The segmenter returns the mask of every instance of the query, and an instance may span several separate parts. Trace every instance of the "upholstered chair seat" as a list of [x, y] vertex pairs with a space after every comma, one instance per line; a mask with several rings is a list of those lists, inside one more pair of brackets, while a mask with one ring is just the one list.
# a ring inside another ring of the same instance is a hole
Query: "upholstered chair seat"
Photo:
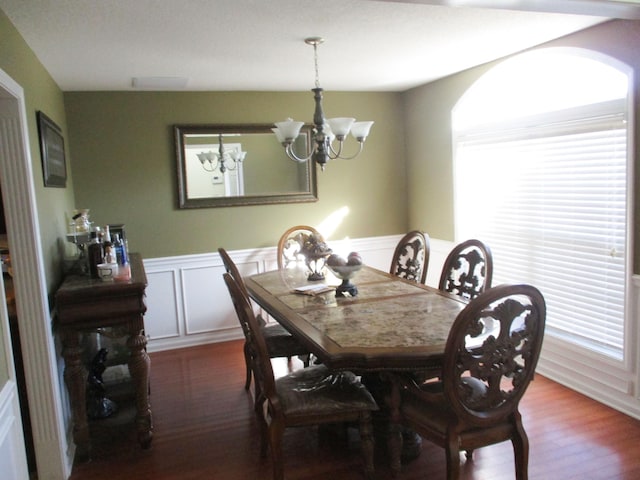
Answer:
[[298, 415], [307, 416], [311, 414], [329, 415], [348, 411], [377, 410], [377, 404], [369, 392], [354, 374], [348, 371], [338, 372], [332, 372], [323, 365], [317, 365], [298, 370], [284, 377], [276, 379], [276, 388], [285, 417], [290, 417]]

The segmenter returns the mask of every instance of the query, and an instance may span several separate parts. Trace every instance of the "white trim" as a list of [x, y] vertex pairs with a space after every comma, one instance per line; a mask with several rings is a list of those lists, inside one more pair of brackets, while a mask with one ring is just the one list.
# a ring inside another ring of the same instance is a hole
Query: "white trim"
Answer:
[[[592, 352], [586, 354], [581, 350], [561, 342], [550, 335], [546, 336], [537, 371], [541, 374], [635, 418], [640, 418], [640, 361], [637, 350], [640, 343], [640, 329], [633, 327], [633, 345], [634, 368], [625, 368], [624, 362], [617, 362]], [[204, 333], [186, 335], [184, 326], [174, 337], [150, 338], [148, 346], [150, 352], [225, 341], [243, 337], [239, 327], [217, 327], [216, 322], [223, 324], [235, 315], [224, 286], [219, 280], [224, 265], [216, 252], [205, 254], [148, 259], [144, 262], [152, 292], [157, 273], [174, 272], [202, 267], [211, 269], [211, 297], [221, 301], [211, 301], [211, 329]], [[366, 263], [382, 270], [388, 269], [394, 248], [401, 235], [348, 240], [348, 247], [361, 253]], [[258, 249], [227, 251], [244, 275], [276, 268], [276, 247]], [[149, 308], [145, 322], [150, 333], [162, 317], [155, 306], [155, 299], [174, 296], [171, 301], [177, 305], [175, 312], [185, 311], [183, 303], [189, 301], [182, 293], [181, 287], [171, 286], [148, 297], [147, 304]], [[453, 246], [453, 242], [432, 238], [427, 284], [437, 287], [442, 266], [446, 257]], [[631, 307], [628, 312], [628, 322], [637, 326], [640, 309], [640, 275], [635, 275], [629, 293]], [[162, 319], [171, 325], [185, 322], [184, 318], [170, 313]], [[330, 241], [330, 247], [337, 249], [344, 245], [339, 241]], [[590, 368], [590, 373], [577, 373], [585, 370], [585, 366]]]
[[[543, 375], [600, 402], [635, 418], [640, 419], [640, 275], [633, 275], [630, 287], [627, 292], [627, 302], [629, 306], [625, 313], [625, 323], [631, 327], [627, 334], [630, 346], [627, 351], [629, 359], [635, 359], [631, 364], [616, 361], [594, 352], [587, 352], [569, 343], [560, 341], [550, 335], [546, 335], [537, 369], [538, 373]], [[433, 246], [438, 243], [432, 240], [432, 261], [434, 251]]]
[[538, 373], [637, 419], [640, 419], [640, 363], [638, 350], [640, 345], [640, 329], [638, 328], [640, 308], [640, 275], [634, 275], [627, 295], [629, 308], [627, 309], [625, 322], [632, 327], [627, 331], [629, 343], [628, 357], [634, 361], [617, 362], [607, 357], [575, 347], [571, 343], [561, 341], [550, 335], [546, 335], [537, 369]]
[[[224, 266], [217, 252], [213, 253], [145, 259], [144, 264], [149, 284], [146, 294], [147, 312], [145, 316], [146, 331], [149, 342], [147, 347], [150, 352], [214, 343], [242, 338], [242, 333], [237, 323], [227, 292], [221, 279]], [[338, 240], [329, 242], [334, 251], [358, 251], [368, 265], [387, 271], [395, 248], [402, 235]], [[277, 268], [276, 247], [238, 250], [228, 252], [243, 274], [247, 275]], [[447, 241], [432, 239], [430, 261], [426, 283], [437, 288], [443, 262], [453, 245]], [[194, 275], [206, 284], [206, 298], [188, 291], [185, 285]], [[205, 329], [190, 327], [190, 312], [194, 311], [206, 316], [208, 323]]]
[[0, 110], [0, 183], [3, 194], [13, 268], [22, 273], [14, 279], [17, 308], [22, 318], [29, 320], [21, 323], [21, 344], [23, 355], [38, 473], [39, 478], [66, 479], [70, 475], [74, 450], [72, 445], [68, 444], [63, 423], [63, 412], [53, 336], [51, 330], [51, 316], [49, 311], [33, 179], [32, 162], [28, 139], [28, 127], [23, 89], [0, 68], [0, 89], [6, 92]]
[[[224, 266], [217, 252], [213, 253], [157, 258], [143, 260], [149, 285], [146, 294], [147, 312], [145, 316], [145, 326], [149, 342], [147, 347], [150, 352], [193, 346], [243, 338], [222, 280]], [[396, 245], [402, 234], [380, 237], [331, 241], [331, 247], [335, 250], [359, 251], [368, 264], [384, 270], [388, 269]], [[264, 248], [228, 251], [244, 276], [277, 268], [276, 246]], [[201, 286], [206, 293], [200, 295], [185, 286], [191, 281], [194, 286], [195, 279], [199, 281], [197, 288]], [[203, 325], [203, 315], [208, 323]]]
[[[634, 115], [627, 114], [627, 142], [626, 175], [627, 179], [626, 220], [624, 324], [624, 358], [618, 361], [585, 348], [581, 348], [574, 343], [563, 340], [560, 334], [554, 334], [548, 327], [538, 368], [539, 372], [565, 385], [637, 418], [640, 418], [639, 386], [640, 380], [639, 336], [638, 315], [639, 281], [637, 277], [631, 278], [632, 272], [633, 222], [634, 188], [633, 182], [634, 174], [633, 152], [636, 150], [633, 142], [634, 122]], [[632, 68], [610, 56], [590, 50], [565, 47], [535, 51], [535, 55], [541, 55], [547, 50], [581, 55], [600, 62], [616, 69], [626, 75], [629, 88], [624, 106], [627, 112], [633, 112], [634, 94], [632, 87], [635, 83]], [[468, 94], [479, 94], [472, 85], [462, 96], [454, 107], [454, 113], [469, 99]], [[454, 158], [457, 158], [457, 133], [452, 131]], [[620, 102], [607, 102], [596, 105], [600, 109], [607, 103], [612, 105]], [[521, 120], [514, 120], [508, 123], [510, 129]], [[458, 235], [459, 228], [457, 219], [455, 230]], [[530, 53], [518, 55], [524, 57]], [[602, 112], [610, 113], [609, 109]]]

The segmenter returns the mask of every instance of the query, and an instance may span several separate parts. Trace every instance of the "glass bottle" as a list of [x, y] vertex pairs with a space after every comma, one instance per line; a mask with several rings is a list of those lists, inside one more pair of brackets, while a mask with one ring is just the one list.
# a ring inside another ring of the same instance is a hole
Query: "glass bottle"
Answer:
[[117, 264], [117, 258], [114, 246], [113, 246], [112, 242], [105, 241], [103, 244], [104, 252], [104, 263], [115, 264]]
[[114, 234], [114, 240], [113, 244], [115, 249], [117, 261], [118, 265], [124, 265], [128, 263], [127, 253], [126, 250], [125, 245], [121, 238], [119, 234]]
[[112, 240], [110, 232], [109, 225], [104, 226], [104, 237], [103, 241], [104, 257], [104, 263], [117, 264], [117, 260], [116, 251], [114, 246]]
[[104, 262], [104, 253], [102, 239], [103, 234], [97, 226], [93, 236], [91, 242], [88, 247], [88, 256], [89, 270], [91, 277], [95, 278], [99, 278], [97, 270], [97, 265]]

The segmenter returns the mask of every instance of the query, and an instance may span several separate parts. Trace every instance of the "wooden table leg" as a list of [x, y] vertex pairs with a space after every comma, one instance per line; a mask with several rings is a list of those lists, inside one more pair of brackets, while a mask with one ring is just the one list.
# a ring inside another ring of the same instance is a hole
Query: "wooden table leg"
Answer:
[[388, 453], [391, 471], [394, 478], [399, 476], [401, 472], [401, 465], [417, 458], [421, 452], [422, 441], [420, 435], [401, 425], [401, 420], [399, 411], [400, 401], [400, 393], [397, 387], [393, 385], [392, 377], [383, 372], [381, 373], [367, 373], [362, 375], [362, 381], [376, 400], [380, 408], [372, 414], [373, 418], [374, 433], [377, 445], [386, 445]]
[[136, 403], [136, 426], [138, 434], [138, 440], [141, 446], [145, 449], [150, 447], [152, 439], [152, 431], [153, 429], [151, 408], [149, 398], [149, 389], [150, 359], [147, 353], [146, 348], [147, 340], [144, 334], [144, 330], [139, 325], [134, 325], [135, 330], [131, 332], [131, 334], [127, 341], [127, 345], [130, 351], [130, 355], [128, 365], [131, 377], [134, 384]]
[[73, 426], [73, 438], [76, 445], [76, 458], [80, 461], [89, 461], [91, 450], [89, 430], [86, 407], [86, 382], [87, 372], [82, 362], [82, 348], [80, 342], [80, 335], [77, 331], [70, 329], [65, 329], [62, 336], [62, 354], [65, 362], [64, 377], [65, 383], [68, 390]]

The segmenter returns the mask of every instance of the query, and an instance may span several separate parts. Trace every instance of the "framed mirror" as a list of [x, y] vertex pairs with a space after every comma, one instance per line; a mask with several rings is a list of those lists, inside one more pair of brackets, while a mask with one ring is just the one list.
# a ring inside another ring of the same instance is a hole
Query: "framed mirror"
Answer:
[[[315, 163], [311, 160], [299, 163], [289, 159], [271, 129], [272, 124], [238, 124], [234, 125], [174, 125], [177, 168], [179, 209], [307, 202], [318, 201]], [[311, 126], [305, 126], [296, 142], [295, 151], [308, 157], [311, 146]]]

